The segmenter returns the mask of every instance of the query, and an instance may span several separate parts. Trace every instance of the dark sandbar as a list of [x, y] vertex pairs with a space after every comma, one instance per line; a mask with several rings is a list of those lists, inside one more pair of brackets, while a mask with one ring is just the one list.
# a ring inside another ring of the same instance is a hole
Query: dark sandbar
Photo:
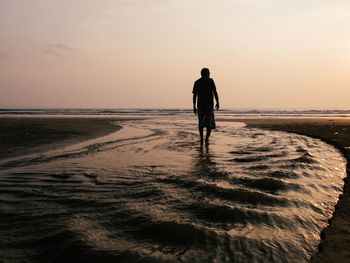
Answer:
[[75, 117], [2, 117], [0, 120], [0, 159], [46, 150], [52, 149], [91, 139], [106, 135], [119, 130], [121, 126], [114, 125], [113, 122], [123, 120], [129, 120], [132, 118], [111, 118]]

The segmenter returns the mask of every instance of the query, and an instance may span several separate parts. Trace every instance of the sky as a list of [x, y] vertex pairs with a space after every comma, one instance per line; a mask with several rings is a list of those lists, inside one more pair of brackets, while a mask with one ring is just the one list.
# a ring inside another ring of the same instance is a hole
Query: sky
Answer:
[[350, 109], [350, 1], [344, 0], [136, 0], [0, 0], [0, 108], [191, 108], [193, 82], [200, 77], [200, 69], [208, 67], [216, 84], [222, 108], [231, 109], [257, 108], [262, 109]]

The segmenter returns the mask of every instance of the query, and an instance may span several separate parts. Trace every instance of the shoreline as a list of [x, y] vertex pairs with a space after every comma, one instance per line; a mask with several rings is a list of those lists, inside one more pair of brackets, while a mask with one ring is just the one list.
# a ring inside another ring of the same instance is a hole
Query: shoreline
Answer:
[[13, 116], [15, 117], [0, 117], [0, 160], [37, 152], [51, 150], [81, 142], [110, 134], [121, 129], [123, 127], [112, 123], [116, 121], [125, 121], [139, 119], [141, 118], [102, 117], [65, 117], [50, 116], [40, 117], [35, 117], [31, 116], [23, 117]]
[[[247, 127], [282, 131], [294, 133], [308, 136], [322, 140], [338, 149], [343, 154], [347, 161], [346, 168], [347, 177], [344, 180], [343, 192], [340, 196], [333, 215], [329, 220], [329, 224], [321, 233], [321, 241], [319, 245], [319, 252], [311, 257], [310, 262], [348, 262], [350, 255], [350, 191], [349, 187], [350, 161], [350, 119], [346, 118], [233, 118], [223, 118], [217, 117], [217, 121], [232, 121], [245, 123]], [[26, 154], [55, 149], [106, 135], [119, 130], [122, 126], [114, 125], [113, 122], [118, 121], [124, 121], [145, 119], [142, 117], [105, 117], [83, 116], [76, 117], [68, 116], [60, 117], [54, 116], [36, 117], [30, 116], [26, 117], [12, 116], [10, 117], [0, 117], [0, 160]]]
[[350, 252], [350, 192], [349, 185], [350, 181], [349, 177], [350, 173], [350, 119], [346, 118], [287, 118], [268, 118], [254, 119], [236, 118], [224, 119], [218, 118], [217, 121], [233, 121], [246, 123], [247, 127], [289, 132], [307, 136], [319, 139], [331, 145], [339, 150], [343, 154], [347, 161], [346, 170], [347, 175], [344, 179], [343, 193], [340, 195], [332, 216], [329, 220], [329, 225], [321, 231], [321, 241], [318, 248], [319, 252], [311, 257], [310, 262], [317, 262], [326, 263], [330, 262], [337, 263], [349, 262]]

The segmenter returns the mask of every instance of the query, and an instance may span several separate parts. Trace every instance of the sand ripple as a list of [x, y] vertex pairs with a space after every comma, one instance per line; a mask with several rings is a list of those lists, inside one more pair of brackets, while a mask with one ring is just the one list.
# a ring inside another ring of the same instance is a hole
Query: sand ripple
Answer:
[[44, 260], [48, 262], [304, 262], [317, 250], [320, 231], [327, 223], [342, 187], [342, 179], [345, 175], [345, 161], [338, 151], [321, 141], [302, 136], [284, 133], [249, 129], [233, 123], [220, 123], [208, 148], [199, 146], [195, 120], [186, 117], [131, 121], [123, 124], [123, 129], [114, 134], [59, 150], [14, 158], [0, 162], [0, 200], [1, 204], [0, 231], [0, 258], [10, 262], [34, 262]]

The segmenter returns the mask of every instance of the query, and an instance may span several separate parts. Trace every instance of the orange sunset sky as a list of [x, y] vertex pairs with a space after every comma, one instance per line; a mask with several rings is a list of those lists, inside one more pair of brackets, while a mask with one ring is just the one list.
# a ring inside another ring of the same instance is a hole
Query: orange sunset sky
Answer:
[[192, 83], [200, 76], [201, 67], [208, 67], [216, 83], [222, 108], [350, 109], [350, 1], [344, 0], [129, 0], [0, 0], [0, 107], [28, 107], [45, 108], [49, 107], [148, 108], [192, 108]]

